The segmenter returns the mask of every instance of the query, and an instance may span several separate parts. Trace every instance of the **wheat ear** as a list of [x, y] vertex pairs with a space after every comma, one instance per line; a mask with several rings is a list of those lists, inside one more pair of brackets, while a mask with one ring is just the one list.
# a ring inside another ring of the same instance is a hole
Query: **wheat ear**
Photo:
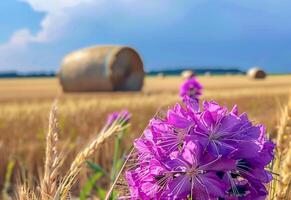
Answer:
[[59, 129], [58, 131], [57, 109], [57, 102], [55, 101], [52, 106], [50, 113], [49, 120], [49, 125], [47, 134], [46, 139], [46, 144], [44, 174], [43, 178], [41, 182], [41, 194], [42, 200], [47, 200], [52, 199], [56, 192], [57, 188], [59, 171], [62, 161], [61, 157], [57, 150], [58, 135]]
[[285, 157], [288, 147], [289, 144], [288, 143], [289, 139], [291, 139], [291, 98], [290, 96], [289, 101], [285, 107], [283, 108], [278, 129], [277, 142], [277, 153], [281, 160]]
[[291, 98], [290, 96], [289, 101], [283, 110], [280, 121], [280, 125], [278, 129], [277, 144], [277, 161], [275, 162], [276, 166], [275, 167], [278, 172], [280, 172], [280, 178], [276, 188], [276, 194], [275, 198], [276, 200], [291, 199], [291, 196], [287, 197], [288, 193], [289, 188], [290, 190], [291, 184]]
[[279, 184], [277, 188], [277, 194], [276, 199], [278, 200], [282, 200], [291, 199], [291, 196], [287, 197], [288, 191], [290, 189], [291, 185], [291, 140], [289, 143], [289, 150], [287, 151], [287, 155], [285, 160], [284, 160], [282, 164], [281, 175]]

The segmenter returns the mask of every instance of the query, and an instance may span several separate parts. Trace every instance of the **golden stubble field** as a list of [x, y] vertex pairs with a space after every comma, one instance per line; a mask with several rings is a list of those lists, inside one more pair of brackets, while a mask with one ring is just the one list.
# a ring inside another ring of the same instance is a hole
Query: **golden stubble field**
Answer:
[[[132, 113], [132, 125], [130, 130], [124, 138], [121, 147], [122, 151], [130, 149], [133, 139], [139, 136], [151, 117], [158, 111], [162, 112], [176, 102], [180, 101], [178, 93], [179, 87], [183, 80], [179, 77], [167, 77], [163, 78], [147, 77], [143, 91], [135, 93], [131, 92], [101, 93], [85, 93], [63, 94], [57, 79], [0, 79], [0, 190], [2, 190], [8, 163], [14, 162], [15, 164], [10, 182], [15, 183], [19, 177], [27, 177], [32, 182], [36, 182], [38, 177], [41, 173], [44, 160], [45, 136], [47, 130], [49, 109], [54, 99], [58, 98], [59, 112], [60, 142], [69, 152], [67, 159], [69, 164], [72, 158], [102, 126], [106, 119], [107, 114], [113, 111], [127, 109]], [[247, 112], [254, 122], [265, 124], [269, 132], [274, 133], [280, 112], [280, 107], [286, 103], [291, 90], [291, 75], [282, 75], [280, 76], [270, 76], [264, 80], [251, 80], [244, 76], [223, 76], [197, 77], [204, 87], [204, 94], [201, 98], [208, 100], [212, 99], [229, 107], [237, 103], [241, 112]], [[94, 160], [106, 168], [110, 168], [113, 152], [113, 140], [108, 140], [99, 150]], [[84, 170], [76, 187], [81, 187], [86, 180], [86, 170]], [[65, 164], [63, 171], [69, 166]]]

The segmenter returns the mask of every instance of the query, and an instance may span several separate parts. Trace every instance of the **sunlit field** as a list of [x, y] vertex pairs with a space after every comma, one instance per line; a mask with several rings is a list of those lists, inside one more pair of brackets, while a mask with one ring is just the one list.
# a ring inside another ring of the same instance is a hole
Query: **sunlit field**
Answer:
[[[80, 98], [84, 97], [92, 99], [96, 97], [101, 98], [105, 98], [112, 95], [124, 97], [140, 95], [144, 96], [160, 94], [164, 94], [175, 97], [179, 89], [178, 86], [184, 81], [179, 77], [146, 77], [143, 90], [141, 93], [108, 93], [104, 92], [100, 93], [84, 94], [76, 93], [78, 94], [69, 95], [63, 94], [58, 79], [52, 78], [46, 78], [38, 79], [40, 78], [26, 79], [0, 79], [0, 90], [1, 94], [0, 99], [1, 102], [40, 100], [50, 100], [59, 97], [75, 97]], [[225, 76], [214, 76], [206, 77], [202, 76], [198, 78], [205, 88], [204, 97], [215, 98], [219, 97], [240, 96], [250, 96], [264, 94], [283, 94], [289, 90], [291, 82], [291, 75], [280, 75], [268, 76], [268, 78], [264, 80], [253, 80], [243, 76], [235, 76], [227, 75]]]
[[[80, 93], [64, 94], [57, 79], [53, 78], [47, 79], [0, 79], [0, 191], [7, 185], [6, 192], [12, 192], [18, 179], [27, 178], [31, 183], [35, 183], [43, 170], [46, 131], [48, 126], [48, 117], [50, 108], [54, 99], [58, 99], [60, 136], [60, 146], [65, 147], [68, 152], [67, 159], [63, 168], [64, 172], [69, 166], [71, 158], [94, 136], [104, 123], [109, 112], [127, 109], [132, 115], [132, 124], [129, 130], [123, 138], [120, 151], [128, 151], [132, 145], [134, 138], [139, 137], [150, 119], [157, 113], [162, 113], [169, 107], [180, 101], [179, 94], [179, 87], [184, 80], [179, 77], [146, 77], [143, 92], [124, 92]], [[239, 112], [247, 112], [254, 122], [265, 124], [269, 133], [274, 137], [276, 133], [280, 110], [287, 101], [291, 87], [291, 75], [269, 76], [264, 80], [253, 80], [243, 76], [230, 76], [221, 76], [197, 77], [204, 87], [202, 99], [209, 100], [213, 99], [223, 105], [230, 107], [237, 103], [239, 107]], [[109, 139], [100, 147], [93, 161], [110, 170], [113, 153], [113, 140]], [[87, 180], [88, 170], [83, 170], [73, 192], [81, 188]], [[12, 176], [7, 179], [7, 166], [13, 162]]]

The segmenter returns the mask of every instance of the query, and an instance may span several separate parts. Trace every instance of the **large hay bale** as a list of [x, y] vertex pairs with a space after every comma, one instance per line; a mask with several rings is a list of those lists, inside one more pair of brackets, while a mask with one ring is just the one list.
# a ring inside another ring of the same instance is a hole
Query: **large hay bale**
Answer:
[[266, 78], [266, 72], [260, 68], [256, 67], [249, 69], [247, 73], [248, 77], [252, 78], [253, 79], [262, 79]]
[[182, 70], [181, 77], [184, 79], [189, 79], [195, 77], [195, 72], [192, 70], [184, 70], [183, 72]]
[[167, 76], [163, 73], [161, 72], [157, 74], [158, 79], [159, 78], [163, 78], [162, 79], [166, 77]]
[[209, 77], [212, 75], [210, 71], [206, 71], [204, 74], [204, 76]]
[[137, 52], [133, 48], [121, 46], [97, 46], [83, 49], [71, 53], [64, 58], [61, 65], [59, 76], [63, 91], [68, 92], [104, 91], [137, 91], [141, 89], [143, 85], [144, 75], [143, 63], [141, 58]]

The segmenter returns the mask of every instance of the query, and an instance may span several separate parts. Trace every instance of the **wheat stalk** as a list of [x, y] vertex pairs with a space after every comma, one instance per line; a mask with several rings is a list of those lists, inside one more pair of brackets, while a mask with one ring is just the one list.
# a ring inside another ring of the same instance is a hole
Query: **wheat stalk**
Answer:
[[284, 109], [283, 108], [282, 114], [280, 120], [280, 126], [278, 127], [277, 144], [276, 152], [277, 156], [277, 161], [276, 159], [275, 166], [276, 172], [280, 172], [280, 178], [278, 183], [275, 188], [276, 190], [276, 194], [275, 199], [278, 200], [282, 200], [291, 199], [291, 197], [288, 191], [290, 189], [291, 185], [291, 97], [290, 97], [288, 102]]
[[288, 194], [288, 190], [290, 190], [291, 184], [291, 140], [289, 143], [289, 150], [287, 151], [287, 155], [285, 160], [284, 160], [282, 165], [281, 176], [279, 184], [277, 188], [277, 194], [276, 199], [278, 200], [282, 200], [291, 199], [291, 196], [287, 196]]
[[46, 139], [46, 153], [45, 158], [44, 174], [43, 178], [41, 182], [41, 196], [42, 200], [48, 200], [52, 198], [54, 196], [57, 189], [58, 179], [59, 173], [59, 169], [61, 165], [62, 161], [61, 155], [59, 154], [57, 150], [58, 135], [59, 129], [58, 131], [57, 109], [57, 102], [55, 101], [52, 106], [50, 113], [49, 120], [49, 125], [47, 134]]
[[277, 142], [277, 153], [280, 157], [282, 161], [283, 158], [286, 154], [288, 147], [288, 142], [290, 138], [291, 140], [291, 96], [289, 100], [289, 101], [285, 107], [283, 108], [278, 129]]
[[109, 137], [124, 130], [127, 126], [123, 126], [124, 122], [123, 119], [118, 119], [112, 124], [105, 126], [103, 129], [92, 142], [88, 144], [86, 148], [82, 151], [78, 153], [76, 157], [72, 163], [68, 172], [63, 179], [58, 189], [54, 198], [56, 200], [62, 200], [66, 199], [69, 194], [69, 192], [71, 188], [75, 182], [78, 175], [83, 165], [96, 151], [100, 145], [101, 144]]

